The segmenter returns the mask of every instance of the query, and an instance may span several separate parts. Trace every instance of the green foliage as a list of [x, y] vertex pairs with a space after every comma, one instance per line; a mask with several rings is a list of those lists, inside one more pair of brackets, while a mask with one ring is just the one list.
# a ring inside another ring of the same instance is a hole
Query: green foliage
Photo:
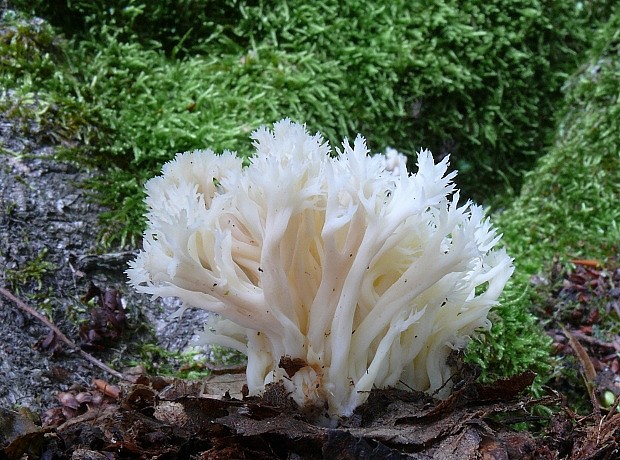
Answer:
[[2, 50], [0, 54], [0, 64], [5, 71], [2, 75], [3, 80], [10, 75], [14, 78], [23, 78], [27, 75], [39, 84], [53, 75], [55, 62], [62, 54], [62, 41], [46, 21], [37, 18], [26, 20], [14, 12], [4, 12], [0, 24], [0, 46]]
[[[208, 375], [208, 372], [203, 364], [195, 360], [195, 353], [184, 353], [177, 351], [169, 351], [156, 344], [152, 337], [147, 337], [145, 340], [131, 344], [131, 349], [127, 351], [126, 355], [136, 357], [128, 362], [119, 362], [120, 365], [129, 366], [143, 366], [147, 374], [158, 375], [166, 375], [184, 378], [199, 378]], [[195, 375], [200, 372], [199, 376]]]
[[[531, 367], [538, 370], [546, 378], [551, 376], [545, 357], [549, 342], [528, 312], [532, 311], [535, 295], [529, 281], [530, 277], [548, 268], [555, 256], [564, 261], [573, 258], [597, 258], [605, 260], [617, 253], [620, 234], [618, 227], [620, 220], [620, 107], [618, 92], [620, 83], [620, 12], [618, 8], [607, 25], [597, 32], [592, 51], [586, 64], [568, 81], [565, 107], [556, 142], [551, 150], [527, 176], [520, 197], [494, 220], [502, 232], [510, 254], [515, 257], [516, 273], [507, 290], [505, 300], [497, 312], [503, 321], [496, 323], [486, 342], [472, 346], [471, 359], [485, 364], [485, 372], [503, 375]], [[605, 327], [616, 327], [616, 320], [609, 321]], [[519, 292], [525, 293], [520, 297], [515, 296]]]
[[493, 311], [492, 318], [493, 325], [490, 333], [477, 336], [467, 347], [466, 361], [480, 365], [482, 381], [492, 381], [501, 377], [511, 376], [527, 370], [532, 370], [538, 374], [533, 387], [534, 393], [540, 393], [542, 384], [549, 379], [552, 369], [550, 361], [550, 353], [551, 339], [545, 334], [539, 321], [529, 310], [534, 293], [525, 287], [522, 279], [512, 279], [502, 297], [500, 305]]
[[[140, 169], [147, 168], [150, 175], [155, 174], [160, 165], [178, 152], [207, 146], [219, 152], [225, 149], [237, 150], [242, 155], [250, 150], [249, 133], [261, 124], [274, 121], [281, 117], [282, 106], [287, 105], [286, 113], [293, 118], [300, 118], [306, 114], [305, 108], [312, 105], [313, 109], [306, 118], [309, 124], [327, 119], [329, 125], [337, 125], [340, 114], [330, 105], [338, 100], [325, 89], [338, 83], [338, 77], [327, 70], [331, 63], [315, 63], [307, 53], [285, 53], [262, 48], [246, 54], [196, 59], [170, 60], [157, 50], [147, 49], [135, 43], [126, 43], [113, 36], [105, 36], [105, 50], [89, 49], [83, 44], [80, 59], [87, 64], [82, 75], [90, 83], [82, 92], [82, 97], [98, 108], [98, 112], [116, 134], [111, 145], [105, 148], [101, 155], [119, 157], [116, 161], [124, 167], [128, 163]], [[281, 102], [278, 97], [284, 92], [290, 95], [289, 99]]]
[[247, 356], [236, 350], [221, 346], [217, 345], [209, 345], [209, 358], [211, 362], [216, 363], [227, 366], [237, 366], [245, 364], [247, 361]]
[[33, 15], [38, 15], [45, 18], [55, 26], [59, 27], [68, 36], [88, 39], [90, 34], [96, 33], [103, 23], [121, 32], [123, 40], [134, 40], [146, 45], [156, 41], [171, 55], [180, 52], [179, 45], [183, 42], [191, 43], [201, 41], [207, 38], [212, 39], [220, 35], [233, 36], [232, 28], [241, 18], [240, 5], [247, 3], [234, 0], [159, 0], [155, 1], [135, 0], [108, 0], [104, 2], [96, 0], [12, 0], [11, 4], [15, 8]]

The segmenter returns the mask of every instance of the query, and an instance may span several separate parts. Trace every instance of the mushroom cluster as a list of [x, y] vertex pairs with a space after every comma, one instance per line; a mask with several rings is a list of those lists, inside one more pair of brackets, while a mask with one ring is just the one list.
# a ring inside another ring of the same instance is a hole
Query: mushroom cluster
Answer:
[[300, 407], [317, 408], [329, 418], [348, 416], [367, 399], [370, 389], [402, 386], [443, 396], [450, 392], [452, 369], [446, 359], [453, 350], [463, 348], [474, 331], [489, 327], [488, 315], [513, 271], [512, 259], [498, 245], [500, 238], [480, 207], [468, 202], [459, 205], [459, 194], [452, 181], [456, 173], [447, 173], [448, 157], [435, 164], [430, 151], [418, 153], [416, 173], [408, 173], [402, 154], [370, 155], [361, 135], [351, 145], [346, 139], [335, 154], [319, 134], [311, 136], [304, 126], [285, 119], [268, 128], [262, 127], [252, 134], [256, 152], [247, 167], [230, 151], [217, 156], [212, 150], [181, 153], [163, 167], [162, 175], [147, 182], [148, 225], [140, 252], [127, 271], [131, 284], [139, 291], [161, 297], [176, 296], [187, 305], [216, 313], [200, 335], [204, 343], [224, 345], [247, 353], [247, 381], [250, 394], [260, 394], [270, 382], [281, 382]]

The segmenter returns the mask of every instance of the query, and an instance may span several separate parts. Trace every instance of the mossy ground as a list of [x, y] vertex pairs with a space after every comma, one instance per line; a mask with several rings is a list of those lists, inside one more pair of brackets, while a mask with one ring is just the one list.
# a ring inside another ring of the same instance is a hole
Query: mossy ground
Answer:
[[[501, 373], [511, 373], [530, 366], [537, 367], [536, 360], [547, 362], [548, 346], [552, 342], [543, 335], [538, 336], [531, 334], [547, 318], [533, 318], [526, 312], [534, 307], [541, 313], [540, 303], [550, 296], [550, 289], [543, 286], [535, 288], [530, 281], [532, 276], [539, 275], [548, 278], [553, 264], [558, 262], [570, 268], [572, 259], [595, 259], [604, 267], [608, 260], [618, 258], [620, 242], [620, 101], [617, 96], [620, 85], [620, 10], [616, 10], [609, 22], [594, 34], [592, 51], [581, 67], [565, 84], [566, 99], [554, 146], [527, 175], [520, 195], [505, 210], [494, 217], [497, 225], [504, 234], [504, 240], [510, 254], [515, 258], [516, 272], [506, 290], [503, 302], [497, 312], [503, 319], [494, 326], [488, 342], [475, 346], [476, 361], [495, 363], [486, 370]], [[542, 376], [552, 376], [550, 367]], [[614, 320], [607, 326], [617, 327]], [[492, 359], [497, 352], [500, 360]]]
[[72, 149], [69, 156], [107, 167], [105, 178], [97, 183], [100, 199], [111, 208], [105, 240], [116, 245], [138, 237], [142, 228], [142, 183], [177, 152], [209, 147], [217, 151], [234, 150], [244, 157], [250, 151], [249, 133], [262, 124], [269, 124], [286, 116], [307, 124], [311, 131], [321, 131], [337, 147], [345, 136], [365, 135], [374, 152], [390, 146], [409, 154], [428, 147], [439, 157], [451, 152], [453, 165], [460, 171], [459, 185], [478, 200], [499, 196], [498, 191], [517, 189], [522, 173], [544, 149], [552, 132], [562, 82], [577, 66], [587, 43], [588, 23], [605, 8], [588, 5], [579, 9], [569, 3], [535, 4], [505, 0], [466, 3], [439, 0], [422, 4], [400, 1], [381, 7], [370, 1], [268, 2], [183, 0], [180, 5], [167, 1], [114, 0], [103, 7], [97, 2], [14, 1], [10, 3], [28, 13], [44, 14], [69, 40], [57, 40], [47, 22], [31, 27], [5, 12], [5, 41], [9, 55], [35, 54], [27, 67], [11, 64], [3, 85], [16, 90], [18, 99], [34, 94], [49, 106], [50, 121]]
[[[24, 13], [4, 10], [0, 27], [1, 64], [7, 71], [0, 74], [0, 108], [24, 134], [43, 137], [59, 147], [63, 157], [104, 170], [92, 186], [98, 200], [108, 206], [101, 237], [106, 245], [135, 245], [143, 227], [142, 184], [177, 152], [206, 147], [235, 150], [244, 157], [250, 150], [248, 135], [255, 127], [288, 116], [322, 132], [337, 146], [342, 137], [362, 132], [375, 152], [391, 146], [408, 153], [427, 146], [440, 156], [452, 151], [453, 164], [461, 171], [458, 181], [472, 197], [506, 207], [497, 220], [518, 270], [508, 287], [492, 334], [473, 346], [473, 359], [483, 364], [487, 374], [505, 375], [529, 367], [544, 371], [549, 345], [527, 308], [535, 300], [528, 286], [529, 276], [544, 269], [554, 257], [609, 257], [618, 239], [618, 119], [616, 38], [612, 27], [599, 31], [591, 57], [584, 52], [599, 22], [611, 11], [612, 1], [541, 4], [514, 1], [472, 2], [459, 9], [454, 1], [434, 1], [418, 8], [401, 1], [376, 9], [373, 2], [219, 2], [207, 12], [200, 1], [183, 0], [183, 15], [168, 15], [175, 2], [115, 1], [103, 8], [89, 2], [10, 2]], [[521, 194], [512, 203], [522, 175], [538, 158], [540, 163], [527, 175]], [[566, 102], [560, 92], [567, 76], [588, 61], [565, 87]], [[562, 120], [550, 153], [544, 156], [554, 136], [557, 120]], [[55, 25], [28, 16], [33, 13], [44, 15]]]

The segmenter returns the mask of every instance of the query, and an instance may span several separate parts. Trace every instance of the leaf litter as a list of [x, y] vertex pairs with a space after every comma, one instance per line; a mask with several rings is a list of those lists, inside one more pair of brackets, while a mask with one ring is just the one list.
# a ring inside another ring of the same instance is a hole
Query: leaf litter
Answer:
[[[498, 452], [506, 458], [535, 454], [537, 447], [533, 437], [507, 428], [493, 419], [496, 414], [518, 414], [526, 419], [529, 408], [536, 404], [558, 403], [558, 397], [547, 397], [542, 400], [514, 397], [532, 383], [533, 374], [526, 373], [488, 385], [469, 382], [446, 400], [439, 403], [423, 393], [398, 390], [373, 390], [367, 403], [333, 429], [309, 423], [290, 399], [280, 397], [283, 387], [272, 383], [263, 397], [242, 397], [244, 376], [216, 376], [203, 382], [190, 383], [186, 381], [142, 376], [135, 385], [127, 385], [119, 395], [104, 395], [100, 384], [91, 389], [61, 394], [63, 410], [68, 408], [76, 414], [52, 429], [47, 426], [38, 429], [43, 447], [39, 454], [51, 458], [71, 458], [71, 452], [98, 452], [105, 458], [296, 458], [427, 458], [464, 459]], [[15, 452], [14, 444], [22, 441], [23, 436], [33, 437], [31, 430], [16, 437], [4, 450], [7, 455]], [[87, 409], [78, 413], [83, 404]]]
[[[248, 397], [244, 373], [221, 374], [199, 381], [140, 375], [133, 384], [114, 385], [102, 379], [94, 379], [90, 388], [77, 385], [57, 395], [60, 406], [47, 410], [41, 423], [34, 423], [32, 414], [3, 410], [0, 419], [0, 453], [9, 459], [32, 458], [67, 459], [81, 458], [106, 459], [140, 458], [149, 459], [185, 458], [206, 459], [242, 458], [435, 459], [614, 459], [619, 455], [620, 425], [617, 391], [617, 355], [613, 355], [618, 339], [606, 336], [596, 327], [609, 314], [613, 315], [620, 269], [600, 269], [589, 264], [577, 263], [572, 271], [564, 272], [556, 267], [552, 298], [546, 299], [547, 331], [555, 340], [556, 356], [572, 355], [582, 374], [581, 393], [593, 405], [587, 413], [576, 412], [567, 393], [549, 388], [547, 395], [537, 399], [526, 393], [536, 375], [529, 371], [488, 384], [478, 383], [478, 369], [461, 362], [460, 355], [449, 358], [460, 367], [454, 393], [441, 402], [421, 392], [392, 389], [373, 390], [366, 403], [333, 428], [313, 424], [286, 393], [282, 385], [271, 383], [262, 397]], [[120, 303], [118, 293], [91, 286], [84, 299], [97, 298], [96, 309], [86, 330], [98, 331], [98, 336], [109, 339], [123, 323], [114, 313]], [[291, 376], [299, 365], [291, 357], [283, 357], [280, 364]], [[599, 400], [611, 384], [615, 391], [611, 407], [602, 405]], [[562, 382], [552, 381], [553, 386], [562, 389]]]
[[[307, 420], [290, 398], [281, 398], [283, 388], [277, 384], [270, 385], [263, 397], [242, 397], [245, 377], [241, 374], [214, 376], [204, 381], [189, 382], [170, 378], [141, 376], [136, 384], [128, 384], [117, 392], [107, 392], [102, 381], [90, 388], [59, 395], [67, 419], [56, 426], [37, 427], [23, 422], [24, 429], [6, 443], [2, 451], [7, 457], [16, 459], [34, 445], [37, 449], [33, 454], [48, 458], [100, 458], [104, 459], [145, 458], [157, 459], [178, 458], [212, 459], [237, 458], [271, 459], [275, 458], [410, 459], [496, 459], [609, 458], [620, 433], [620, 414], [607, 415], [600, 425], [584, 428], [575, 425], [576, 418], [567, 407], [562, 407], [562, 399], [556, 392], [539, 399], [520, 395], [533, 381], [534, 373], [527, 372], [490, 384], [480, 384], [466, 377], [463, 385], [447, 399], [439, 402], [422, 393], [392, 389], [372, 391], [367, 402], [350, 417], [332, 428], [314, 425]], [[514, 429], [514, 420], [540, 425], [540, 416], [533, 415], [532, 408], [541, 406], [557, 408], [555, 414], [547, 417], [548, 426], [540, 436]], [[563, 450], [571, 454], [564, 457], [556, 456]], [[16, 423], [23, 417], [18, 414], [12, 414]], [[575, 457], [575, 452], [589, 455]], [[83, 457], [74, 457], [78, 451]]]

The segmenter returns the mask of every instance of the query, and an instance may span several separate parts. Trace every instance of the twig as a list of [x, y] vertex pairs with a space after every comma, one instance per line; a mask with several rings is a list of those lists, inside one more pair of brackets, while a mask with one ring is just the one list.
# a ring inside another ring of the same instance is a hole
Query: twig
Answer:
[[106, 372], [120, 379], [135, 383], [136, 381], [135, 377], [125, 375], [111, 368], [104, 363], [83, 350], [60, 331], [57, 326], [53, 324], [50, 320], [40, 313], [32, 308], [5, 288], [0, 287], [0, 294], [15, 303], [22, 310], [36, 318], [53, 331], [54, 334], [72, 350], [77, 352], [82, 355], [85, 359]]
[[580, 340], [581, 340], [590, 344], [598, 346], [602, 348], [615, 349], [614, 343], [605, 342], [595, 337], [589, 336], [578, 330], [572, 332], [573, 336]]
[[601, 411], [600, 404], [597, 398], [597, 392], [595, 383], [597, 375], [595, 368], [590, 357], [584, 348], [571, 332], [563, 326], [563, 334], [567, 337], [570, 344], [583, 368], [583, 374], [582, 374], [586, 388], [590, 397], [593, 408], [593, 412], [597, 422], [601, 422]]
[[597, 260], [589, 259], [571, 259], [570, 262], [576, 265], [580, 265], [585, 267], [598, 268], [602, 265]]

